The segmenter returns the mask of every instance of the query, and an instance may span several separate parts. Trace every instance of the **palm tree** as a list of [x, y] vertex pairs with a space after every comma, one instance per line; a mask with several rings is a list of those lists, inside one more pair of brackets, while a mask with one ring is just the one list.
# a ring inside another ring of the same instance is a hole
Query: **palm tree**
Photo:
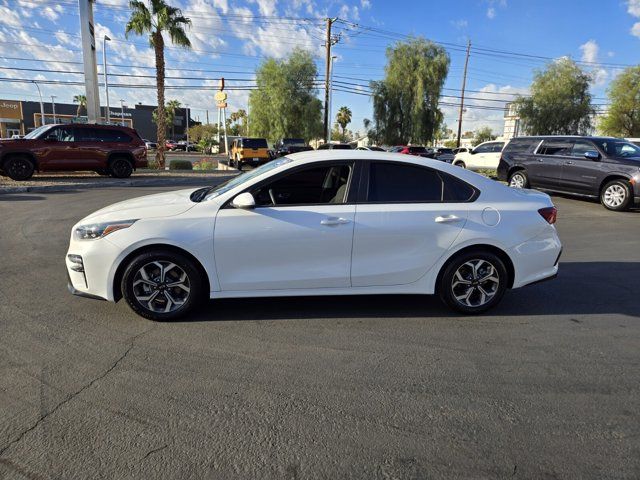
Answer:
[[174, 122], [176, 114], [176, 110], [181, 107], [181, 102], [175, 99], [167, 102], [165, 109], [166, 113], [167, 123], [171, 124], [172, 139], [175, 140], [175, 122]]
[[86, 110], [87, 103], [87, 99], [85, 95], [79, 94], [80, 95], [75, 95], [73, 98], [73, 102], [78, 104], [76, 115], [78, 117], [82, 116], [81, 115], [82, 110], [84, 109]]
[[350, 109], [345, 106], [341, 106], [336, 116], [336, 120], [342, 129], [342, 134], [343, 140], [345, 137], [346, 127], [351, 121], [352, 117], [352, 113]]
[[150, 44], [155, 53], [157, 93], [157, 139], [158, 147], [156, 155], [156, 161], [159, 169], [163, 169], [165, 164], [165, 153], [166, 121], [164, 92], [165, 66], [164, 51], [165, 43], [163, 32], [168, 33], [172, 43], [175, 45], [187, 48], [191, 48], [191, 43], [186, 35], [184, 27], [191, 25], [191, 20], [183, 16], [180, 9], [169, 5], [163, 0], [149, 0], [150, 8], [141, 0], [130, 0], [129, 5], [132, 12], [125, 29], [125, 36], [132, 32], [138, 35], [148, 34]]

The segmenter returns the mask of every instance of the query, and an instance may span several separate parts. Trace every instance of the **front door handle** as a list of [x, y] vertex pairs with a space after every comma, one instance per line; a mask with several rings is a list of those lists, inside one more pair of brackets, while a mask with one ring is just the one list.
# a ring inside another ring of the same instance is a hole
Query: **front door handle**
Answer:
[[572, 161], [568, 161], [564, 164], [568, 165], [572, 165], [574, 163]]
[[543, 159], [539, 158], [536, 160], [541, 163], [543, 163]]
[[346, 224], [350, 223], [350, 220], [345, 218], [339, 217], [329, 217], [322, 220], [320, 221], [321, 225], [332, 226]]
[[452, 215], [446, 215], [442, 216], [439, 216], [435, 218], [435, 222], [438, 223], [449, 223], [454, 222], [460, 220], [458, 216]]

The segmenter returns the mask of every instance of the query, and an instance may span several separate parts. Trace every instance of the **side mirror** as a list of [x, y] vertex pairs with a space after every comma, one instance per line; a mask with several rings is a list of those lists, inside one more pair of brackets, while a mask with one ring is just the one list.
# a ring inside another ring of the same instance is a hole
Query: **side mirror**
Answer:
[[233, 199], [232, 204], [235, 208], [246, 209], [251, 209], [255, 208], [255, 200], [252, 194], [248, 192], [243, 192], [245, 193], [240, 194]]
[[593, 150], [589, 150], [584, 153], [584, 157], [589, 160], [596, 161], [597, 161], [600, 159], [600, 155], [597, 151]]

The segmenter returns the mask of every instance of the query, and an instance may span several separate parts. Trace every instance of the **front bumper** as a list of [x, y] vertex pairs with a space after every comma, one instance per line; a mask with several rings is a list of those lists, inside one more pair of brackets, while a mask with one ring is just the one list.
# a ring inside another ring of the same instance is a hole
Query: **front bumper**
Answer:
[[118, 264], [122, 250], [107, 239], [103, 239], [81, 241], [72, 239], [65, 259], [70, 293], [91, 298], [97, 298], [109, 301], [114, 301], [113, 286], [113, 266]]
[[74, 286], [71, 280], [68, 269], [67, 272], [67, 287], [69, 292], [73, 295], [79, 296], [92, 299], [104, 301], [107, 299], [95, 295], [77, 290]]

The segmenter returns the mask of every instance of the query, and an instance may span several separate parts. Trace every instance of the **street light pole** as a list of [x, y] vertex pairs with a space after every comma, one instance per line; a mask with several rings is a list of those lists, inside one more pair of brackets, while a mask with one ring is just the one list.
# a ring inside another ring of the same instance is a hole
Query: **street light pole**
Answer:
[[186, 111], [186, 143], [185, 152], [189, 152], [189, 105], [185, 105]]
[[55, 109], [55, 101], [56, 95], [51, 95], [52, 110], [53, 116], [53, 122], [54, 124], [58, 122], [57, 121]]
[[121, 125], [124, 126], [125, 126], [124, 119], [124, 99], [120, 99], [121, 107]]
[[332, 127], [331, 129], [332, 119], [332, 88], [333, 66], [336, 56], [332, 56], [330, 65], [329, 88], [329, 95], [328, 110], [329, 120], [327, 132], [327, 143], [330, 144], [331, 142], [331, 133]]
[[35, 80], [31, 80], [36, 86], [39, 93], [40, 102], [41, 120], [41, 126], [46, 124], [45, 120], [44, 107], [42, 95], [38, 84]]
[[106, 123], [110, 123], [110, 110], [109, 101], [108, 78], [107, 67], [106, 46], [106, 42], [111, 40], [109, 36], [105, 35], [103, 38], [103, 69], [105, 89], [106, 103], [106, 110], [105, 119]]

